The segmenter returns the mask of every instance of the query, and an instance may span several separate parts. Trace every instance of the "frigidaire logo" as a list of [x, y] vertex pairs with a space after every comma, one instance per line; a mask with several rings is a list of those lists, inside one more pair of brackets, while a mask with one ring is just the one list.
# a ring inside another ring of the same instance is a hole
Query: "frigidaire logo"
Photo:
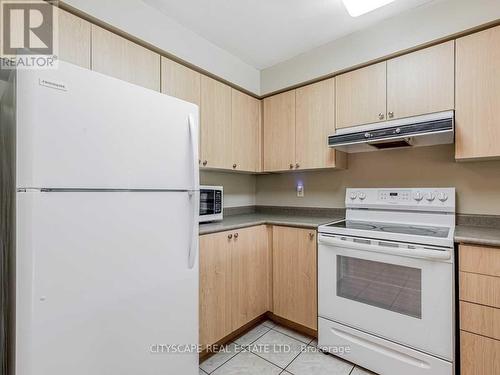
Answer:
[[22, 67], [25, 68], [49, 68], [53, 67], [55, 58], [57, 43], [56, 33], [57, 29], [57, 8], [53, 2], [48, 2], [41, 0], [0, 0], [0, 6], [1, 16], [2, 68]]

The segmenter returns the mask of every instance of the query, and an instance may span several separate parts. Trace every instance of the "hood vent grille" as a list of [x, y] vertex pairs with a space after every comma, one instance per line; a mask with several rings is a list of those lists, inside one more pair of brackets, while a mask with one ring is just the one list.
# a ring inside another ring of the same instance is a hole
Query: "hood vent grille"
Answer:
[[390, 121], [368, 125], [349, 128], [339, 129], [335, 134], [328, 137], [328, 143], [329, 147], [337, 148], [343, 151], [352, 152], [368, 151], [376, 149], [384, 149], [415, 146], [423, 146], [437, 144], [452, 143], [454, 136], [454, 120], [453, 111], [429, 115]]

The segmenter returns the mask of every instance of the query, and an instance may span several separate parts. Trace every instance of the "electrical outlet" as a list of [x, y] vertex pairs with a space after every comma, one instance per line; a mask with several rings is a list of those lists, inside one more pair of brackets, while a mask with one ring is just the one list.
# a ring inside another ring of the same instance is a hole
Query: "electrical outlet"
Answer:
[[302, 184], [298, 184], [297, 187], [297, 197], [304, 197], [304, 186]]

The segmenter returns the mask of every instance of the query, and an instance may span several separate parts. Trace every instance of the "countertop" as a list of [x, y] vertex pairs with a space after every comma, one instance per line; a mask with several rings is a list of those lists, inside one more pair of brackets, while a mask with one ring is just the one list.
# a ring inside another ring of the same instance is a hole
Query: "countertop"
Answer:
[[316, 229], [320, 225], [331, 222], [341, 220], [345, 217], [341, 216], [324, 216], [302, 215], [288, 214], [266, 213], [250, 213], [248, 214], [242, 214], [226, 216], [223, 221], [211, 223], [201, 223], [199, 229], [200, 235], [225, 231], [232, 230], [264, 224], [290, 226], [295, 227]]
[[457, 225], [455, 228], [455, 242], [490, 246], [495, 246], [500, 247], [500, 228], [483, 227], [477, 226]]
[[[320, 225], [331, 222], [341, 220], [345, 217], [341, 215], [306, 215], [298, 213], [266, 213], [259, 212], [255, 213], [249, 213], [226, 216], [222, 222], [204, 223], [200, 224], [199, 231], [200, 235], [232, 230], [264, 224], [290, 226], [294, 227], [315, 229]], [[462, 225], [458, 224], [455, 229], [455, 242], [500, 247], [500, 228], [489, 227], [470, 225]]]

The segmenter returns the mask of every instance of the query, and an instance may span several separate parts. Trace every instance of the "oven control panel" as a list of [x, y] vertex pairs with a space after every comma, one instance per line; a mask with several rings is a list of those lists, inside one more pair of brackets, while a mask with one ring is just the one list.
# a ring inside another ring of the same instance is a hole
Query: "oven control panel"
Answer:
[[382, 188], [378, 189], [368, 188], [367, 189], [361, 188], [357, 189], [349, 187], [346, 191], [346, 207], [357, 208], [401, 209], [408, 209], [455, 212], [455, 188]]

